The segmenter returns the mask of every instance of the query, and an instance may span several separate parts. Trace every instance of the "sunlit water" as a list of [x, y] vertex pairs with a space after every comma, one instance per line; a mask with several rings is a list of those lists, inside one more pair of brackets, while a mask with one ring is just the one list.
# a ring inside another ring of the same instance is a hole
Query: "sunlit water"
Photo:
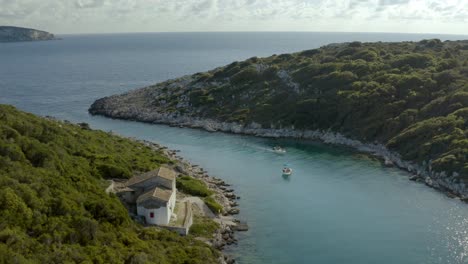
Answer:
[[[76, 122], [87, 122], [96, 128], [154, 141], [182, 151], [181, 155], [191, 161], [204, 167], [210, 174], [224, 179], [233, 185], [240, 198], [241, 219], [248, 220], [250, 231], [238, 234], [239, 245], [227, 250], [242, 263], [468, 263], [468, 206], [420, 184], [408, 181], [408, 174], [393, 168], [385, 168], [378, 162], [347, 149], [328, 146], [314, 142], [265, 139], [121, 121], [89, 116], [86, 110], [95, 99], [183, 75], [202, 71], [253, 56], [264, 56], [318, 47], [328, 43], [358, 40], [365, 41], [387, 41], [418, 40], [435, 36], [392, 34], [283, 33], [232, 33], [184, 34], [145, 34], [64, 36], [62, 41], [0, 44], [0, 103], [12, 104], [24, 110], [43, 115], [50, 115]], [[288, 178], [281, 177], [280, 169], [285, 162], [294, 167], [294, 174]], [[285, 146], [289, 152], [283, 156], [269, 150], [278, 144]], [[436, 36], [443, 39], [467, 39], [462, 36]]]

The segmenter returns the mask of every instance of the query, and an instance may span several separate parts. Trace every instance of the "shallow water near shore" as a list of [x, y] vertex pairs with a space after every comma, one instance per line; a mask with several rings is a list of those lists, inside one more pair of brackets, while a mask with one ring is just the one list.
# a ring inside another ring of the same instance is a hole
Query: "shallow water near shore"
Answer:
[[[326, 43], [359, 40], [366, 41], [386, 41], [417, 40], [434, 36], [393, 34], [284, 33], [183, 33], [177, 34], [142, 34], [61, 36], [63, 41], [0, 44], [0, 103], [12, 104], [23, 110], [42, 115], [49, 115], [75, 122], [88, 122], [92, 127], [156, 142], [181, 151], [180, 155], [195, 164], [201, 165], [210, 175], [219, 177], [231, 184], [241, 198], [239, 218], [248, 221], [250, 228], [248, 232], [238, 233], [239, 245], [226, 249], [241, 263], [468, 263], [468, 206], [421, 184], [408, 181], [408, 174], [397, 169], [383, 167], [380, 162], [349, 149], [308, 141], [268, 139], [138, 123], [89, 116], [86, 111], [90, 104], [99, 97], [122, 92], [186, 74], [202, 71], [253, 56], [264, 56], [318, 47]], [[287, 162], [295, 170], [291, 177], [282, 177], [281, 167]], [[270, 150], [275, 145], [286, 146], [287, 154], [277, 154]], [[436, 36], [445, 39], [463, 39], [459, 36]]]

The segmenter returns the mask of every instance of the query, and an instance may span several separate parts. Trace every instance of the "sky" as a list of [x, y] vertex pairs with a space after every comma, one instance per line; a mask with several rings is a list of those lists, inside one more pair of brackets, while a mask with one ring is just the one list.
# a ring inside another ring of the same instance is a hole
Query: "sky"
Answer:
[[0, 25], [10, 25], [35, 28], [58, 34], [137, 32], [247, 31], [311, 31], [344, 32], [386, 32], [460, 34], [468, 35], [468, 0], [0, 0]]

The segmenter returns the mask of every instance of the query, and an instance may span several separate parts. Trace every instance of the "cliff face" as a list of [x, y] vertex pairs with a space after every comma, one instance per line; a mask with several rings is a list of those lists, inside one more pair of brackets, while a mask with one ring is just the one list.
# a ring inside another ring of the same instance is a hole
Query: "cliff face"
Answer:
[[[97, 100], [90, 108], [90, 113], [116, 118], [203, 128], [209, 130], [277, 137], [315, 138], [332, 143], [349, 145], [362, 149], [363, 145], [371, 152], [418, 175], [429, 185], [468, 197], [468, 128], [468, 41], [452, 41], [426, 40], [419, 42], [389, 43], [353, 43], [337, 44], [292, 54], [275, 55], [267, 58], [252, 58], [242, 62], [237, 62], [206, 72], [171, 80], [152, 86]], [[336, 135], [344, 140], [328, 140]]]
[[6, 26], [0, 26], [0, 42], [11, 42], [32, 41], [36, 41], [51, 40], [56, 39], [54, 35], [48, 32], [27, 28], [16, 27]]

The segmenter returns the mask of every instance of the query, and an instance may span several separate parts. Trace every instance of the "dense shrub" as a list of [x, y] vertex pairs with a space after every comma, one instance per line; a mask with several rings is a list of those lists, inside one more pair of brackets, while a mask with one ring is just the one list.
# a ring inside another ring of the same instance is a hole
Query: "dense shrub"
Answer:
[[[417, 42], [387, 43], [368, 43], [354, 42], [346, 44], [334, 44], [293, 54], [282, 55], [234, 63], [216, 70], [224, 73], [222, 77], [231, 80], [228, 84], [214, 88], [204, 88], [193, 102], [196, 108], [188, 111], [203, 117], [244, 124], [255, 122], [265, 127], [332, 130], [360, 140], [372, 142], [378, 141], [399, 152], [407, 159], [419, 162], [432, 160], [435, 168], [449, 172], [455, 171], [460, 173], [468, 168], [467, 157], [461, 154], [466, 150], [463, 139], [467, 134], [467, 119], [465, 110], [468, 106], [468, 69], [468, 50], [464, 49], [466, 42], [453, 42], [434, 39]], [[258, 74], [255, 63], [269, 66], [262, 74]], [[468, 179], [468, 174], [459, 176]]]
[[190, 237], [184, 238], [172, 232], [157, 229], [143, 228], [131, 220], [126, 209], [115, 195], [107, 195], [104, 190], [107, 183], [102, 177], [129, 177], [133, 172], [153, 169], [169, 161], [162, 154], [140, 143], [99, 131], [93, 131], [85, 126], [73, 125], [41, 118], [18, 111], [12, 107], [0, 105], [0, 263], [217, 263], [218, 253], [204, 243]]
[[191, 235], [199, 237], [211, 238], [215, 232], [220, 227], [218, 223], [207, 217], [201, 216], [196, 216], [195, 215], [194, 220], [189, 232]]
[[222, 212], [223, 208], [213, 197], [209, 196], [204, 198], [203, 199], [207, 206], [216, 214], [218, 214]]
[[413, 53], [411, 54], [400, 55], [396, 57], [392, 64], [393, 67], [397, 67], [399, 68], [405, 66], [409, 66], [413, 68], [425, 68], [432, 65], [433, 59], [434, 58], [430, 55], [426, 54]]
[[182, 176], [177, 178], [177, 188], [185, 193], [197, 196], [205, 197], [210, 195], [213, 194], [213, 191], [209, 190], [205, 183], [202, 181], [189, 176]]
[[255, 81], [259, 79], [261, 77], [260, 76], [257, 70], [254, 66], [249, 66], [232, 76], [231, 81], [234, 83], [238, 83]]

